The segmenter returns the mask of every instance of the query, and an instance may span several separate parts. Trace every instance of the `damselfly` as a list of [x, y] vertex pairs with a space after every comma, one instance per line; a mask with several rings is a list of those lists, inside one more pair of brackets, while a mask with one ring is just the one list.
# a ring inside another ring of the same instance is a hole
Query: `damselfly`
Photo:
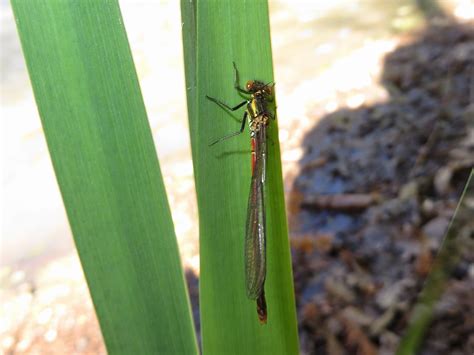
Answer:
[[274, 119], [274, 115], [269, 111], [269, 105], [274, 99], [274, 84], [253, 80], [248, 81], [244, 89], [239, 86], [238, 71], [234, 62], [234, 86], [237, 91], [247, 97], [244, 101], [233, 107], [217, 99], [207, 96], [206, 97], [227, 110], [234, 111], [246, 105], [246, 110], [243, 116], [242, 123], [239, 131], [227, 135], [213, 142], [210, 146], [227, 139], [243, 133], [247, 120], [249, 126], [251, 141], [251, 162], [252, 174], [248, 204], [245, 240], [245, 264], [246, 290], [248, 298], [256, 301], [258, 317], [261, 323], [266, 323], [267, 317], [267, 312], [264, 288], [266, 273], [266, 234], [264, 188], [266, 169], [267, 139], [266, 132], [270, 119]]

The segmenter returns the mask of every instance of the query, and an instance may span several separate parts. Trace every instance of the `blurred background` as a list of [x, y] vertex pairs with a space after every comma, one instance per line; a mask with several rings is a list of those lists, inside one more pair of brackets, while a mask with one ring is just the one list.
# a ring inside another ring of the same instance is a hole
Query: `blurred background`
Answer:
[[[451, 218], [474, 161], [474, 3], [470, 0], [393, 0], [269, 1], [280, 134], [302, 354], [392, 354], [395, 350]], [[2, 163], [2, 226], [0, 250], [0, 354], [101, 354], [105, 350], [69, 228], [40, 123], [9, 2], [0, 0]], [[179, 1], [120, 1], [123, 16], [162, 169], [198, 328], [198, 297], [199, 255], [197, 214], [187, 122]], [[474, 354], [474, 243], [467, 236], [465, 247], [460, 254], [423, 345], [422, 354]]]

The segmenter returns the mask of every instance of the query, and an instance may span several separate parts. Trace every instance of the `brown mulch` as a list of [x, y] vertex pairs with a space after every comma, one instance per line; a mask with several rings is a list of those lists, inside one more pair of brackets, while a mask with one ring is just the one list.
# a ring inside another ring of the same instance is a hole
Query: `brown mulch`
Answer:
[[[305, 154], [301, 162], [301, 172], [295, 181], [293, 192], [301, 203], [291, 217], [293, 226], [296, 215], [298, 228], [292, 234], [294, 276], [297, 299], [301, 349], [304, 354], [393, 354], [406, 328], [411, 312], [442, 241], [474, 162], [474, 30], [472, 26], [447, 23], [434, 24], [386, 57], [382, 80], [391, 96], [386, 102], [351, 110], [340, 110], [322, 118], [317, 125], [305, 138]], [[446, 291], [437, 305], [433, 322], [422, 344], [421, 354], [474, 354], [474, 299], [468, 296], [473, 290], [474, 243], [468, 241], [446, 286]]]

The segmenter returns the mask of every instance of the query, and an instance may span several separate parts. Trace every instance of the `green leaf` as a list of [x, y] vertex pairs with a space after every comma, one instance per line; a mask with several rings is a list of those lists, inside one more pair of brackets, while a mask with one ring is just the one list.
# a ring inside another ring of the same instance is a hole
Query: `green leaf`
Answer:
[[197, 349], [185, 284], [170, 212], [151, 134], [119, 7], [117, 1], [35, 1], [12, 0], [12, 4], [34, 92], [55, 171], [75, 240], [109, 354], [197, 354]]
[[[196, 4], [195, 0], [181, 0], [182, 35], [185, 71], [188, 118], [194, 117], [198, 114], [196, 112], [197, 98], [196, 94], [197, 84], [197, 41]], [[193, 147], [192, 152], [193, 156], [193, 160], [195, 160], [194, 154], [196, 150], [194, 147], [194, 136], [191, 136], [191, 143]], [[189, 125], [194, 124], [198, 121], [194, 119], [189, 119]], [[196, 131], [197, 127], [191, 127], [190, 131]], [[196, 169], [194, 169], [194, 173], [196, 174]]]
[[[244, 243], [246, 212], [251, 174], [249, 137], [246, 133], [209, 147], [209, 143], [224, 135], [239, 130], [243, 110], [230, 114], [205, 98], [207, 94], [233, 105], [243, 101], [233, 86], [233, 60], [238, 66], [242, 86], [248, 79], [258, 79], [268, 83], [273, 80], [268, 8], [265, 1], [242, 1], [197, 1], [195, 13], [190, 2], [182, 1], [185, 57], [196, 56], [197, 60], [186, 60], [187, 87], [192, 87], [195, 77], [197, 86], [196, 90], [188, 90], [188, 106], [199, 212], [201, 272], [200, 277], [200, 297], [203, 352], [209, 354], [293, 354], [298, 352], [298, 344], [293, 285], [283, 189], [277, 121], [270, 122], [268, 135], [269, 139], [266, 189], [267, 223], [267, 276], [265, 288], [268, 308], [268, 322], [265, 326], [258, 323], [255, 302], [246, 298], [244, 268]], [[196, 27], [191, 24], [190, 14], [196, 14]], [[192, 35], [197, 39], [193, 44]]]

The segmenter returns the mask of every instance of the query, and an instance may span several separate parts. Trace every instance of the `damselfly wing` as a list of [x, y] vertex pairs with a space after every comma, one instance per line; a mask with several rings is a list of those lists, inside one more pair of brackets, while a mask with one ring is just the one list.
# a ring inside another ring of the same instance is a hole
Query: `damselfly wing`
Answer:
[[264, 286], [266, 275], [266, 233], [264, 188], [266, 152], [266, 128], [265, 124], [261, 124], [258, 128], [258, 130], [253, 132], [255, 136], [251, 138], [252, 146], [252, 175], [248, 203], [246, 227], [245, 242], [245, 265], [246, 289], [248, 298], [257, 300], [257, 313], [261, 322], [266, 322], [267, 313], [266, 310], [266, 303], [264, 295]]

